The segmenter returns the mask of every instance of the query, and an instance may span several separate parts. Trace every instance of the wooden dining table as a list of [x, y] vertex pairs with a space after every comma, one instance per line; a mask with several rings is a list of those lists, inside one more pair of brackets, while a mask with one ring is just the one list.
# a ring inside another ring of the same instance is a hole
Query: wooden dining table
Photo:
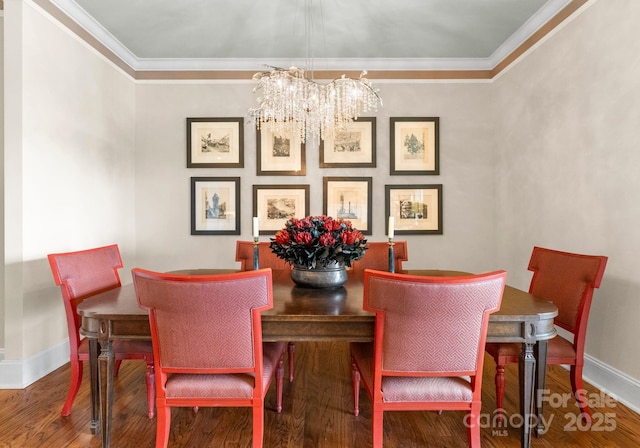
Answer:
[[[348, 271], [348, 280], [344, 286], [334, 289], [314, 289], [297, 287], [291, 279], [290, 270], [273, 270], [273, 308], [262, 313], [263, 341], [373, 341], [375, 314], [363, 310], [363, 271]], [[89, 338], [92, 415], [91, 433], [100, 433], [103, 448], [109, 447], [112, 421], [114, 358], [111, 341], [118, 339], [150, 339], [150, 330], [147, 312], [138, 306], [134, 286], [130, 284], [85, 299], [77, 308], [81, 321], [81, 334]], [[535, 429], [536, 415], [542, 415], [541, 403], [534, 403], [535, 391], [545, 389], [547, 341], [557, 335], [553, 321], [558, 311], [556, 305], [515, 288], [506, 285], [500, 310], [491, 315], [488, 327], [487, 342], [517, 342], [523, 345], [519, 365], [520, 410], [523, 421], [521, 436], [521, 447], [530, 447], [532, 430]], [[456, 276], [469, 274], [457, 271], [435, 270], [404, 270], [406, 274], [437, 276]], [[187, 269], [173, 273], [193, 275], [228, 273], [235, 270]]]

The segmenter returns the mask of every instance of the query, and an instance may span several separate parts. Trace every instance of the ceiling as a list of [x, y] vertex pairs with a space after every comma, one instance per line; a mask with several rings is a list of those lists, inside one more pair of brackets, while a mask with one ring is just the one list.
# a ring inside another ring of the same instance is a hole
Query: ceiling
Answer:
[[134, 71], [159, 70], [262, 70], [267, 65], [282, 67], [296, 66], [316, 70], [492, 70], [567, 6], [577, 0], [257, 0], [38, 0], [41, 5], [48, 2], [56, 6]]

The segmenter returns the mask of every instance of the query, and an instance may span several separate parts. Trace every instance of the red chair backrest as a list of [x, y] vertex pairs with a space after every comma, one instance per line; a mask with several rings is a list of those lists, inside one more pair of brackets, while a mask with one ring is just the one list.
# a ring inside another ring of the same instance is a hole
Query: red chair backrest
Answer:
[[[288, 270], [292, 268], [286, 261], [276, 256], [271, 250], [268, 242], [258, 242], [258, 260], [260, 268], [270, 268], [276, 270]], [[250, 241], [237, 241], [236, 246], [236, 261], [241, 262], [240, 270], [245, 271], [254, 269], [253, 263], [254, 243]]]
[[[388, 260], [389, 244], [386, 242], [367, 242], [367, 249], [362, 258], [353, 262], [352, 266], [354, 270], [361, 270], [370, 269], [382, 271], [388, 271]], [[395, 271], [398, 272], [403, 269], [403, 261], [408, 261], [408, 250], [406, 241], [396, 241], [394, 244], [394, 253]]]
[[86, 298], [99, 293], [119, 287], [121, 283], [118, 271], [123, 265], [118, 246], [112, 245], [79, 251], [65, 253], [49, 254], [48, 258], [55, 283], [61, 287], [72, 350], [79, 345], [79, 335], [80, 321], [77, 311], [77, 305]]
[[431, 277], [407, 275], [365, 270], [364, 309], [376, 312], [375, 353], [375, 365], [380, 363], [382, 375], [429, 376], [475, 375], [482, 367], [489, 314], [498, 310], [500, 306], [506, 278], [506, 272], [500, 271], [479, 275], [459, 277]]
[[530, 286], [529, 292], [539, 297], [552, 301], [558, 308], [558, 315], [553, 322], [559, 326], [579, 336], [583, 337], [586, 332], [586, 326], [594, 289], [599, 287], [603, 276], [607, 261], [607, 256], [597, 256], [576, 254], [537, 247], [534, 247], [528, 268], [533, 274]]
[[[139, 304], [149, 310], [150, 322], [156, 367], [161, 372], [223, 373], [236, 372], [253, 372], [261, 378], [262, 366], [262, 337], [260, 311], [273, 307], [271, 269], [266, 269], [218, 275], [181, 275], [157, 273], [136, 268], [132, 271]], [[260, 359], [256, 359], [254, 352]]]

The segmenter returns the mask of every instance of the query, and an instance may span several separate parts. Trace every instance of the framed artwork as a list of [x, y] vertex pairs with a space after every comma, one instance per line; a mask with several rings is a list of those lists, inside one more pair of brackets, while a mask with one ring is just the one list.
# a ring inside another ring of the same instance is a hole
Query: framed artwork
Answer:
[[439, 117], [415, 118], [403, 118], [391, 117], [390, 122], [390, 175], [439, 175]]
[[337, 218], [345, 219], [350, 221], [354, 227], [366, 235], [371, 235], [372, 231], [372, 209], [371, 205], [372, 197], [372, 177], [323, 177], [323, 214]]
[[240, 235], [240, 177], [191, 177], [191, 235]]
[[308, 185], [253, 185], [253, 216], [258, 218], [259, 232], [260, 235], [273, 235], [279, 230], [283, 229], [287, 220], [293, 218], [303, 218], [309, 215], [310, 201], [309, 192], [310, 186]]
[[320, 141], [319, 158], [319, 168], [326, 168], [369, 167], [376, 167], [376, 117], [366, 118], [362, 117], [348, 124], [344, 130], [337, 130], [334, 136], [326, 138]]
[[306, 175], [305, 149], [305, 145], [301, 140], [300, 136], [268, 129], [257, 130], [256, 140], [257, 144], [257, 175]]
[[[394, 216], [395, 234], [443, 234], [442, 193], [442, 184], [434, 184], [432, 185], [386, 185], [385, 216]], [[388, 221], [384, 232], [388, 235]]]
[[187, 118], [187, 168], [244, 168], [244, 118]]

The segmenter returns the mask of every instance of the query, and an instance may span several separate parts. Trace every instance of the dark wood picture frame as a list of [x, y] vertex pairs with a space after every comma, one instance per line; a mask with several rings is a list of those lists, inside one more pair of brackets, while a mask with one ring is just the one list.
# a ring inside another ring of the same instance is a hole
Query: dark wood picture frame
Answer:
[[[385, 217], [394, 216], [395, 235], [422, 234], [443, 234], [443, 184], [426, 184], [424, 185], [385, 185]], [[385, 234], [388, 234], [388, 221], [385, 230]]]
[[187, 168], [244, 168], [244, 120], [241, 116], [224, 118], [187, 118]]
[[257, 166], [257, 176], [271, 175], [294, 176], [302, 176], [306, 175], [306, 147], [300, 136], [290, 136], [285, 133], [279, 133], [268, 129], [256, 130]]
[[253, 216], [258, 218], [259, 228], [259, 235], [273, 235], [279, 230], [283, 229], [287, 220], [293, 218], [303, 218], [309, 215], [310, 205], [310, 184], [298, 184], [296, 185], [253, 185]]
[[356, 120], [347, 124], [345, 129], [336, 131], [335, 136], [327, 137], [320, 141], [319, 154], [319, 168], [376, 168], [376, 117], [361, 117]]
[[191, 235], [240, 235], [240, 177], [191, 177]]
[[439, 175], [439, 117], [390, 117], [390, 175]]
[[372, 177], [323, 177], [323, 214], [337, 219], [340, 218], [351, 221], [352, 225], [366, 235], [372, 235]]

